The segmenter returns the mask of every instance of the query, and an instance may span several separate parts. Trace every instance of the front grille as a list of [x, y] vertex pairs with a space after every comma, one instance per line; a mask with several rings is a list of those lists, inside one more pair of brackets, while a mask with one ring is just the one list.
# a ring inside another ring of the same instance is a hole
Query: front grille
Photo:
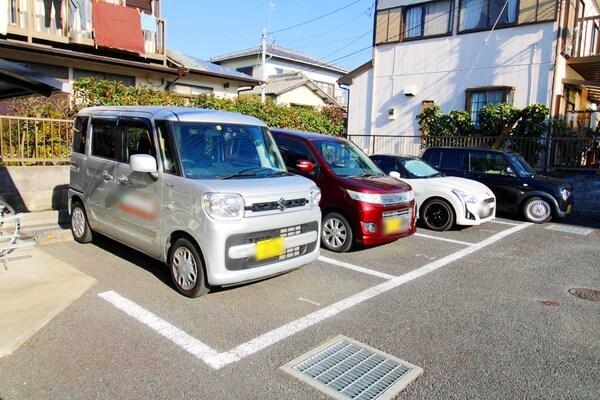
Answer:
[[287, 249], [285, 253], [279, 256], [264, 260], [258, 262], [251, 258], [237, 259], [232, 259], [228, 257], [227, 250], [231, 247], [243, 244], [252, 243], [256, 243], [260, 241], [280, 237], [287, 237], [318, 230], [318, 222], [310, 222], [310, 223], [266, 231], [245, 234], [233, 235], [228, 238], [226, 244], [226, 268], [233, 271], [249, 269], [263, 266], [275, 263], [280, 261], [297, 257], [312, 252], [316, 247], [318, 240], [312, 243]]
[[255, 203], [249, 206], [245, 209], [253, 212], [262, 212], [276, 210], [284, 211], [284, 209], [301, 207], [307, 204], [308, 200], [304, 198], [298, 199], [284, 200], [283, 198], [278, 201], [274, 202]]
[[384, 212], [382, 214], [384, 218], [388, 218], [405, 216], [410, 214], [410, 209], [403, 209], [401, 210], [390, 211]]

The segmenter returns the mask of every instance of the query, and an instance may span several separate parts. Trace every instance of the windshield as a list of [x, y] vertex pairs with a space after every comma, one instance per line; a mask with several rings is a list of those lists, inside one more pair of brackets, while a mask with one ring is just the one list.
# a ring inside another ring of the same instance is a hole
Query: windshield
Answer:
[[408, 173], [409, 177], [413, 179], [436, 177], [442, 176], [442, 174], [430, 165], [427, 163], [419, 159], [407, 159], [400, 161], [402, 165]]
[[275, 144], [266, 127], [256, 126], [198, 122], [174, 122], [172, 126], [177, 149], [185, 176], [194, 179], [223, 179], [272, 176], [286, 173], [286, 169]]
[[358, 147], [351, 142], [347, 141], [323, 140], [314, 142], [314, 144], [320, 153], [332, 170], [335, 175], [342, 177], [354, 177], [358, 176], [365, 177], [374, 177], [384, 175], [381, 171]]
[[508, 158], [511, 160], [513, 165], [516, 170], [515, 173], [520, 176], [532, 176], [536, 174], [535, 170], [531, 166], [521, 155], [515, 154], [507, 154]]

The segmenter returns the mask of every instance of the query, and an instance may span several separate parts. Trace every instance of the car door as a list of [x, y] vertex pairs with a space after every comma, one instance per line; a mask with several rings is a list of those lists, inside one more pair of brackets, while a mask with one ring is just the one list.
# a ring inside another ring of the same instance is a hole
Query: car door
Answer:
[[114, 180], [117, 188], [115, 192], [115, 206], [117, 239], [153, 256], [159, 256], [161, 251], [160, 240], [161, 219], [162, 185], [163, 176], [162, 171], [155, 173], [132, 171], [130, 164], [130, 157], [137, 154], [145, 154], [153, 156], [157, 160], [157, 147], [152, 120], [142, 113], [133, 113], [119, 117], [117, 128], [123, 140], [122, 153], [115, 167]]
[[496, 198], [498, 210], [514, 210], [521, 196], [520, 179], [515, 173], [508, 170], [510, 164], [503, 153], [487, 152], [469, 152], [469, 170], [474, 179], [488, 186], [493, 192]]
[[120, 148], [117, 127], [117, 115], [92, 115], [90, 131], [89, 157], [84, 161], [84, 176], [82, 184], [85, 205], [90, 225], [94, 229], [111, 236], [115, 233], [114, 197], [115, 183], [114, 177], [116, 164], [119, 157]]

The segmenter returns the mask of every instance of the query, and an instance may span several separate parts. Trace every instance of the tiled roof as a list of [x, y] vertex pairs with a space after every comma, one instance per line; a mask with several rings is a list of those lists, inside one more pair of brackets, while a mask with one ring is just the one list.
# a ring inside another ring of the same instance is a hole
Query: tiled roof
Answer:
[[169, 49], [167, 49], [167, 57], [173, 62], [191, 70], [210, 73], [210, 74], [232, 79], [238, 79], [255, 84], [260, 83], [260, 80], [252, 77], [252, 76], [239, 72], [233, 69], [229, 68], [210, 62], [201, 60], [191, 56]]
[[[268, 95], [278, 96], [282, 94], [304, 85], [307, 85], [329, 104], [339, 105], [334, 99], [321, 89], [301, 72], [293, 72], [277, 75], [268, 76], [265, 93]], [[255, 86], [252, 90], [244, 91], [243, 94], [256, 95], [261, 94], [261, 86]]]
[[[346, 74], [350, 70], [332, 63], [327, 62], [314, 57], [306, 53], [293, 50], [274, 45], [268, 45], [266, 50], [267, 56], [289, 60], [305, 64], [312, 66], [330, 70], [344, 74]], [[210, 58], [210, 62], [220, 62], [254, 55], [261, 54], [262, 50], [261, 46], [238, 51]]]

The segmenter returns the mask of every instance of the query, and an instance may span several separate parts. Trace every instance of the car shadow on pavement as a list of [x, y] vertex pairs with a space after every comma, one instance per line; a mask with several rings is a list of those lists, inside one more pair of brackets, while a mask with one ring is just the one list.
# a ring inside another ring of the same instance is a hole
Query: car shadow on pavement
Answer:
[[172, 282], [169, 270], [166, 264], [129, 247], [114, 240], [95, 232], [94, 234], [93, 244], [106, 251], [118, 257], [147, 271], [155, 276], [159, 280], [172, 289], [176, 290]]

